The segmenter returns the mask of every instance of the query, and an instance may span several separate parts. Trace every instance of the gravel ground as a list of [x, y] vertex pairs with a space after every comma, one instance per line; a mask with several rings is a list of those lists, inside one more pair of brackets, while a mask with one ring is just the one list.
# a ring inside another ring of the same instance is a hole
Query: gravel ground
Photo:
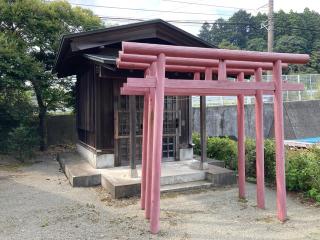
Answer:
[[37, 157], [37, 163], [20, 165], [13, 163], [8, 165], [4, 159], [0, 160], [0, 240], [13, 239], [143, 239], [270, 239], [320, 239], [320, 208], [309, 203], [302, 204], [296, 196], [288, 196], [288, 210], [289, 220], [283, 224], [276, 220], [275, 191], [267, 188], [266, 210], [260, 210], [256, 208], [255, 197], [255, 185], [247, 183], [248, 201], [237, 201], [237, 188], [229, 188], [194, 192], [186, 194], [169, 194], [162, 196], [161, 207], [161, 231], [157, 236], [151, 235], [148, 229], [148, 223], [143, 216], [143, 212], [139, 208], [139, 202], [137, 198], [113, 201], [100, 187], [94, 188], [71, 188], [64, 174], [59, 170], [59, 166], [52, 156]]

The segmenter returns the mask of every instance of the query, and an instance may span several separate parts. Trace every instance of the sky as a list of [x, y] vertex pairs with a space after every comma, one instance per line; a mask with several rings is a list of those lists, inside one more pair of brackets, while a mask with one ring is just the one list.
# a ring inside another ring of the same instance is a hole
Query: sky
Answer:
[[[204, 21], [212, 22], [218, 18], [228, 18], [235, 12], [241, 8], [254, 15], [259, 12], [267, 13], [268, 9], [268, 0], [237, 0], [239, 1], [231, 0], [107, 0], [67, 0], [71, 4], [75, 3], [82, 4], [99, 6], [101, 7], [85, 6], [80, 7], [92, 9], [91, 10], [96, 14], [103, 17], [122, 18], [124, 19], [112, 20], [110, 19], [105, 22], [120, 25], [135, 22], [139, 19], [147, 20], [150, 19], [160, 18], [167, 21], [183, 21], [183, 23], [171, 22], [173, 24], [195, 35], [198, 35], [201, 26]], [[276, 12], [281, 9], [288, 13], [291, 10], [298, 12], [302, 12], [307, 7], [320, 13], [320, 5], [319, 0], [307, 0], [303, 1], [293, 0], [274, 0], [274, 8]], [[115, 9], [118, 7], [121, 8], [129, 8], [157, 10], [162, 12], [143, 11], [123, 9]], [[191, 23], [185, 23], [187, 21], [199, 22], [199, 24]], [[187, 4], [182, 2], [202, 4], [202, 5]], [[136, 20], [128, 20], [128, 18], [134, 19]], [[116, 7], [116, 8], [107, 8], [109, 7]], [[207, 6], [209, 5], [216, 5], [214, 6]]]

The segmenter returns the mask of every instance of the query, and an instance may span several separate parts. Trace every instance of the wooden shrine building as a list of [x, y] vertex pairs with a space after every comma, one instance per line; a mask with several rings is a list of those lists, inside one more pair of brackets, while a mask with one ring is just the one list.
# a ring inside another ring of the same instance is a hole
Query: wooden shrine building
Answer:
[[[116, 65], [116, 60], [123, 41], [171, 45], [188, 46], [207, 48], [215, 48], [212, 45], [162, 20], [153, 20], [143, 22], [66, 35], [62, 37], [58, 54], [56, 59], [54, 71], [61, 77], [76, 75], [77, 79], [76, 86], [76, 116], [78, 139], [77, 150], [86, 157], [94, 168], [100, 168], [127, 165], [135, 159], [135, 164], [141, 162], [143, 106], [143, 96], [121, 96], [120, 89], [128, 77], [144, 77], [144, 71], [132, 69], [119, 69]], [[192, 159], [193, 155], [192, 142], [191, 105], [191, 97], [165, 96], [162, 156], [164, 160], [179, 160]], [[193, 79], [193, 74], [188, 73], [167, 72], [168, 77]]]

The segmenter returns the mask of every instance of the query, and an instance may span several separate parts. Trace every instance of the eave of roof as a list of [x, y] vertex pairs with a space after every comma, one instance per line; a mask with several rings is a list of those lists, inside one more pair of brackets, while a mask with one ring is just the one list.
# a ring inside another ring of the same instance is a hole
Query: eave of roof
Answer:
[[55, 63], [53, 71], [57, 73], [59, 65], [70, 47], [70, 43], [75, 40], [92, 36], [99, 34], [103, 34], [109, 32], [137, 27], [142, 26], [156, 24], [160, 24], [171, 29], [176, 31], [185, 36], [193, 41], [197, 42], [200, 46], [204, 47], [213, 48], [217, 47], [187, 32], [171, 24], [160, 19], [155, 19], [153, 20], [145, 21], [141, 22], [123, 25], [110, 27], [101, 29], [92, 30], [84, 32], [68, 34], [63, 35], [59, 47], [58, 52], [56, 56]]

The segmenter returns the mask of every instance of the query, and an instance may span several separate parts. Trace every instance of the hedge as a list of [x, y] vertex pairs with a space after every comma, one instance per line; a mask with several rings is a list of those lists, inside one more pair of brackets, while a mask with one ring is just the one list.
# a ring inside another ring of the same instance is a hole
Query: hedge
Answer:
[[[310, 197], [320, 202], [320, 149], [315, 147], [314, 148], [304, 149], [286, 149], [286, 181], [287, 189], [293, 191], [297, 191], [306, 193]], [[227, 137], [209, 137], [207, 143], [207, 156], [214, 159], [223, 160], [227, 168], [234, 170], [237, 170], [237, 142]], [[264, 144], [265, 166], [265, 179], [267, 183], [275, 184], [275, 142], [271, 139], [266, 139]], [[251, 139], [246, 139], [245, 145], [246, 157], [246, 177], [256, 178], [255, 140]], [[200, 138], [199, 134], [194, 134], [193, 136], [194, 150], [194, 154], [201, 155]]]

